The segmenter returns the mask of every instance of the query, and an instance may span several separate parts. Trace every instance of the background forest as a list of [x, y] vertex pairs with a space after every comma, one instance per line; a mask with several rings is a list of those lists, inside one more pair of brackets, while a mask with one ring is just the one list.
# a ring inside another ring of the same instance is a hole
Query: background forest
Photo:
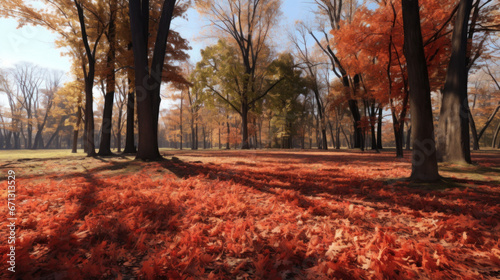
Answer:
[[[402, 149], [411, 147], [411, 121], [407, 65], [404, 54], [402, 11], [400, 1], [316, 1], [309, 6], [314, 15], [309, 22], [297, 21], [294, 26], [283, 29], [280, 1], [178, 1], [172, 19], [185, 16], [188, 9], [195, 9], [209, 24], [199, 30], [209, 44], [201, 50], [201, 61], [189, 61], [190, 43], [172, 28], [169, 34], [162, 80], [158, 135], [159, 147], [179, 149], [294, 148], [340, 149], [345, 148], [373, 149], [396, 148], [398, 156], [402, 156]], [[91, 130], [100, 155], [110, 154], [112, 147], [117, 152], [134, 152], [137, 145], [137, 121], [134, 96], [134, 71], [128, 7], [126, 1], [11, 1], [2, 4], [2, 16], [18, 18], [20, 26], [31, 24], [43, 26], [59, 35], [58, 44], [73, 63], [73, 70], [68, 75], [28, 63], [20, 63], [11, 68], [1, 68], [1, 92], [5, 97], [0, 114], [0, 149], [86, 148], [87, 134]], [[499, 108], [499, 70], [498, 4], [494, 1], [473, 1], [467, 33], [467, 101], [472, 149], [500, 146], [500, 120], [496, 114]], [[420, 1], [422, 34], [432, 93], [432, 106], [437, 129], [441, 109], [442, 95], [451, 53], [452, 34], [458, 8], [457, 1]], [[81, 6], [87, 35], [83, 41], [79, 15], [74, 3]], [[161, 1], [152, 1], [152, 20], [159, 19]], [[89, 96], [85, 88], [92, 78], [93, 102], [86, 102]], [[91, 118], [95, 123], [92, 130], [83, 129]], [[92, 48], [90, 57], [84, 41]], [[151, 24], [150, 34], [156, 33], [155, 27]]]

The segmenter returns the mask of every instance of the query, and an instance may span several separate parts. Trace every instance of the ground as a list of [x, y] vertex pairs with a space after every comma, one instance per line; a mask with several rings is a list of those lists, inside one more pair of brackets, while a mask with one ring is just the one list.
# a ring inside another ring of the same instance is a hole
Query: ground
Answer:
[[431, 184], [416, 184], [403, 180], [410, 175], [410, 159], [395, 159], [393, 150], [380, 153], [352, 151], [170, 151], [162, 151], [167, 161], [144, 163], [127, 156], [91, 158], [65, 151], [51, 152], [0, 152], [0, 170], [3, 175], [0, 214], [6, 226], [9, 215], [7, 171], [15, 171], [15, 214], [16, 219], [15, 274], [8, 271], [8, 226], [0, 227], [0, 278], [43, 279], [335, 279], [498, 279], [500, 272], [500, 152], [494, 151], [473, 153], [474, 166], [439, 165], [443, 181]]

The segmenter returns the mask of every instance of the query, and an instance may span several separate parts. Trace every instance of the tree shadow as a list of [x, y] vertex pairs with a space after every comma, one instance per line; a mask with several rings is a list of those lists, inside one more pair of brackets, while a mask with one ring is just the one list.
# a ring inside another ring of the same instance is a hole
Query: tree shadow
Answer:
[[[305, 179], [292, 168], [280, 168], [281, 172], [267, 171], [240, 170], [226, 165], [214, 164], [201, 164], [197, 163], [165, 161], [161, 163], [162, 167], [170, 171], [180, 178], [185, 178], [200, 176], [210, 180], [230, 181], [267, 193], [277, 195], [276, 189], [296, 191], [301, 194], [298, 198], [298, 205], [306, 210], [314, 205], [313, 198], [328, 197], [340, 201], [353, 199], [360, 200], [370, 203], [382, 203], [386, 205], [386, 210], [405, 207], [414, 211], [433, 212], [440, 212], [445, 214], [470, 215], [476, 218], [490, 217], [492, 213], [482, 213], [483, 205], [491, 205], [500, 201], [500, 186], [485, 181], [447, 178], [435, 183], [410, 183], [406, 179], [398, 180], [380, 180], [363, 177], [342, 174], [340, 169], [331, 168], [332, 173], [327, 175], [315, 176], [313, 171], [309, 172], [309, 177]], [[472, 188], [471, 186], [490, 185], [491, 189], [476, 187]], [[282, 154], [278, 154], [281, 160]], [[499, 214], [495, 214], [500, 218]]]

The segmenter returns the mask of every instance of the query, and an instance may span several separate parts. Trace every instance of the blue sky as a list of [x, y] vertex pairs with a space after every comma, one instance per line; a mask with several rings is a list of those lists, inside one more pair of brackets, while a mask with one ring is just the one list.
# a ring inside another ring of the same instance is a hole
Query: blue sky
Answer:
[[[68, 72], [70, 68], [71, 64], [69, 57], [61, 56], [61, 49], [56, 48], [54, 42], [57, 36], [46, 29], [39, 27], [33, 27], [27, 26], [20, 29], [16, 29], [17, 23], [14, 19], [1, 19], [0, 20], [0, 29], [4, 39], [0, 41], [0, 68], [12, 67], [15, 64], [24, 61], [33, 63], [42, 67], [56, 69]], [[208, 23], [200, 18], [195, 10], [191, 9], [188, 13], [188, 22], [180, 19], [173, 22], [172, 27], [181, 33], [185, 38], [189, 40], [193, 49], [189, 52], [193, 63], [197, 62], [200, 57], [200, 49], [204, 48], [211, 41], [200, 38], [200, 34], [207, 28]], [[283, 0], [282, 9], [283, 15], [280, 24], [276, 30], [281, 37], [280, 41], [286, 40], [286, 30], [292, 27], [295, 21], [300, 20], [307, 21], [313, 17], [313, 12], [314, 6], [312, 0]]]

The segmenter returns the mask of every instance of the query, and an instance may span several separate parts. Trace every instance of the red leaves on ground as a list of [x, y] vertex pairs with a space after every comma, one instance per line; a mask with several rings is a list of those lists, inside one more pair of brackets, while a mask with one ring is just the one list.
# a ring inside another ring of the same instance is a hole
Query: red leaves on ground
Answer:
[[[331, 153], [239, 152], [180, 153], [184, 161], [152, 163], [144, 163], [138, 172], [128, 175], [100, 176], [108, 168], [121, 168], [118, 163], [90, 171], [86, 174], [66, 174], [64, 180], [52, 175], [42, 183], [18, 178], [18, 238], [16, 246], [16, 277], [27, 279], [46, 278], [87, 279], [91, 278], [200, 279], [333, 279], [438, 279], [493, 279], [500, 275], [500, 188], [497, 182], [466, 180], [467, 188], [459, 187], [460, 178], [447, 188], [413, 187], [395, 178], [409, 176], [409, 162], [393, 159], [391, 154]], [[0, 262], [6, 264], [7, 245], [1, 244]], [[201, 159], [203, 163], [190, 163], [191, 158]], [[489, 160], [489, 168], [499, 161]], [[1, 228], [0, 233], [6, 235], [6, 228]]]

